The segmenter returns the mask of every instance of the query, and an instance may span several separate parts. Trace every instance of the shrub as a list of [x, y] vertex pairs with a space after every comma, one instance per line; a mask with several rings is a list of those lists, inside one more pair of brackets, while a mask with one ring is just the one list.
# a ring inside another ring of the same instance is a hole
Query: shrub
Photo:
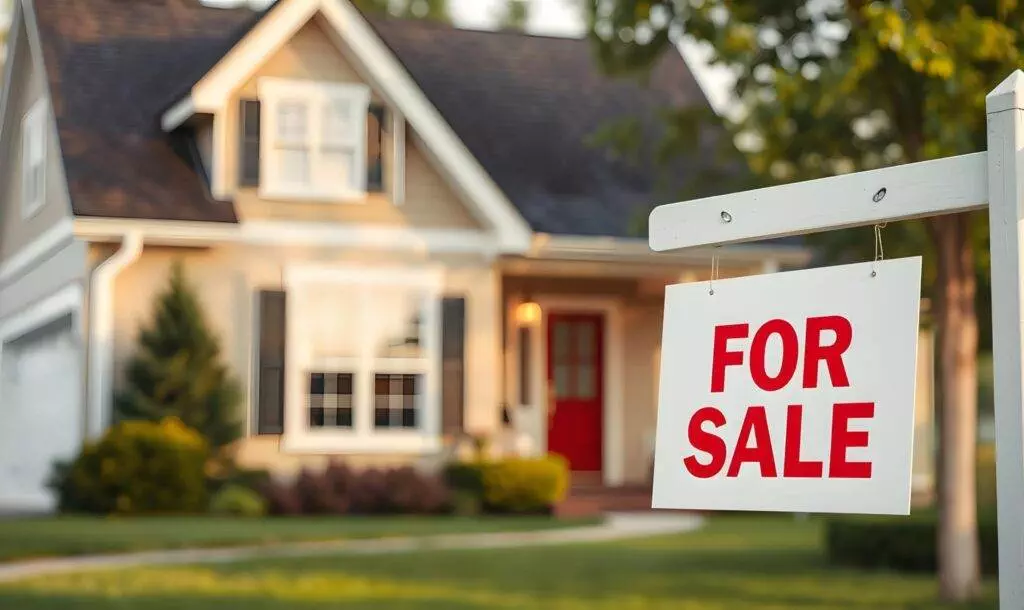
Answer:
[[211, 497], [228, 487], [235, 486], [245, 488], [255, 492], [260, 495], [264, 488], [270, 481], [270, 471], [259, 469], [246, 469], [238, 468], [232, 465], [228, 470], [211, 475], [208, 474], [207, 485], [208, 492]]
[[341, 464], [332, 463], [323, 472], [316, 472], [309, 470], [303, 470], [296, 481], [295, 485], [302, 512], [306, 514], [342, 514], [347, 513], [351, 505], [351, 493], [354, 475], [347, 467]]
[[289, 516], [302, 514], [302, 503], [295, 485], [272, 481], [269, 481], [261, 487], [260, 493], [266, 505], [269, 514], [277, 516]]
[[267, 504], [261, 496], [251, 489], [237, 485], [227, 485], [212, 498], [210, 505], [210, 512], [214, 514], [247, 517], [261, 517], [267, 513]]
[[51, 483], [58, 496], [59, 509], [64, 512], [139, 514], [200, 512], [206, 507], [206, 493], [204, 469], [209, 453], [208, 445], [199, 433], [187, 427], [175, 418], [168, 418], [158, 423], [136, 421], [122, 423], [110, 428], [99, 442], [86, 444], [81, 453], [72, 463], [57, 464]]
[[411, 467], [407, 466], [387, 471], [384, 476], [387, 491], [385, 503], [385, 511], [401, 514], [435, 514], [440, 512], [448, 505], [450, 496], [449, 490], [440, 477], [422, 473]]
[[486, 464], [483, 468], [484, 505], [490, 510], [506, 513], [547, 513], [564, 498], [567, 489], [569, 475], [567, 462], [559, 456], [549, 456], [544, 458], [528, 459], [519, 458], [502, 460]]
[[[827, 557], [832, 564], [844, 566], [912, 572], [935, 572], [937, 565], [937, 517], [933, 512], [897, 518], [879, 517], [844, 517], [828, 519], [826, 527]], [[982, 571], [988, 574], [995, 574], [997, 569], [996, 523], [994, 517], [989, 515], [979, 515], [979, 535], [981, 546]]]

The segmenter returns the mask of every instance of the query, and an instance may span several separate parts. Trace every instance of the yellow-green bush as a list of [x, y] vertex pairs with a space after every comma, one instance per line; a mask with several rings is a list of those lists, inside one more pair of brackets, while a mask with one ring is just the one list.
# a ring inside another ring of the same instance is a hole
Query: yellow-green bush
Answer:
[[238, 485], [227, 485], [213, 496], [210, 503], [210, 512], [219, 515], [246, 517], [260, 517], [265, 515], [267, 511], [266, 501], [254, 490]]
[[568, 486], [569, 472], [567, 462], [559, 456], [550, 456], [543, 458], [517, 458], [501, 460], [484, 464], [482, 470], [483, 502], [487, 509], [497, 512], [520, 513], [536, 513], [549, 511], [564, 498]]
[[60, 509], [65, 512], [81, 512], [105, 514], [159, 514], [200, 512], [206, 507], [206, 485], [204, 469], [209, 455], [208, 444], [198, 432], [187, 427], [174, 417], [159, 422], [129, 421], [113, 426], [98, 442], [86, 444], [81, 453], [72, 463], [57, 465], [52, 485], [58, 495]]

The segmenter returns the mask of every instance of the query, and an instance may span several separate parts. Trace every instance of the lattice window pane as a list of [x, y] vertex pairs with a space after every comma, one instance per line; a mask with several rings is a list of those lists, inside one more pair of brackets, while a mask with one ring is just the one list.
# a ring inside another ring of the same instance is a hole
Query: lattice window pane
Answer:
[[353, 373], [321, 372], [314, 372], [309, 375], [309, 391], [307, 397], [307, 406], [309, 414], [309, 424], [311, 428], [351, 428], [353, 424]]
[[279, 145], [294, 145], [305, 146], [308, 140], [308, 119], [306, 103], [298, 101], [282, 101], [277, 108], [277, 131], [276, 135]]
[[417, 427], [418, 421], [416, 405], [416, 399], [421, 379], [421, 375], [397, 374], [375, 374], [374, 423], [376, 428], [408, 429]]

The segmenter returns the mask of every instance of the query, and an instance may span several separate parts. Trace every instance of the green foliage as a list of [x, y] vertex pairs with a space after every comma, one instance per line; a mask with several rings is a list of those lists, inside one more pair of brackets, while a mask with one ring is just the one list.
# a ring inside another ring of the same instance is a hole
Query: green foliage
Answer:
[[60, 511], [105, 514], [160, 514], [201, 512], [206, 506], [206, 494], [204, 470], [209, 454], [208, 444], [199, 434], [172, 417], [157, 423], [137, 421], [119, 423], [111, 428], [99, 442], [85, 445], [80, 455], [71, 464], [57, 464], [51, 485], [58, 495]]
[[532, 5], [530, 0], [505, 0], [505, 4], [502, 8], [498, 16], [498, 20], [502, 29], [524, 31], [530, 19]]
[[221, 359], [219, 342], [205, 321], [201, 306], [179, 263], [173, 267], [167, 288], [158, 298], [152, 322], [140, 331], [137, 351], [127, 366], [125, 386], [116, 398], [116, 411], [121, 420], [159, 421], [174, 416], [201, 433], [216, 450], [237, 439], [241, 432], [239, 413], [241, 394], [240, 386]]
[[372, 13], [385, 13], [402, 18], [428, 19], [447, 22], [451, 20], [448, 5], [448, 0], [355, 0], [354, 4], [361, 10]]
[[221, 515], [245, 517], [263, 517], [267, 511], [267, 505], [263, 498], [252, 489], [238, 485], [228, 485], [219, 491], [212, 499], [210, 503], [210, 512], [217, 515]]
[[[839, 517], [828, 520], [826, 527], [826, 551], [830, 563], [841, 566], [914, 572], [934, 572], [937, 565], [937, 519], [933, 512], [905, 517]], [[979, 524], [982, 573], [993, 575], [997, 573], [997, 545], [996, 522], [992, 513], [984, 513]]]
[[531, 514], [548, 512], [565, 497], [568, 485], [569, 475], [568, 465], [563, 458], [553, 455], [545, 458], [517, 458], [488, 461], [457, 462], [446, 465], [444, 472], [444, 479], [453, 491], [455, 500], [461, 503], [460, 509], [469, 512], [480, 509], [498, 513]]

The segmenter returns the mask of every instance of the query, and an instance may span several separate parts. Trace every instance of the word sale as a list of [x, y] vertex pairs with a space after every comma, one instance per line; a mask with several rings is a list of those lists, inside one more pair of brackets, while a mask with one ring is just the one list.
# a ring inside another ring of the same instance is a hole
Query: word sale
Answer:
[[[750, 329], [747, 323], [715, 326], [711, 378], [711, 393], [725, 393], [727, 368], [746, 365], [748, 374], [756, 387], [765, 392], [775, 392], [789, 386], [796, 376], [801, 346], [795, 327], [786, 320], [774, 319], [763, 324], [755, 332], [747, 350], [731, 350], [728, 342], [748, 339]], [[696, 478], [716, 477], [728, 463], [726, 477], [737, 477], [744, 463], [759, 465], [761, 477], [772, 478], [780, 476], [773, 449], [773, 440], [764, 405], [750, 405], [746, 409], [731, 458], [726, 441], [713, 431], [727, 424], [726, 413], [714, 406], [704, 406], [693, 413], [688, 426], [688, 438], [692, 447], [707, 456], [689, 455], [684, 460], [685, 469]], [[847, 449], [868, 446], [868, 432], [850, 430], [850, 420], [874, 418], [874, 402], [840, 402], [832, 405], [828, 463], [827, 472], [823, 460], [805, 459], [800, 452], [804, 405], [788, 404], [784, 434], [784, 456], [781, 472], [782, 478], [818, 478], [863, 479], [871, 477], [872, 463], [847, 460]], [[849, 320], [840, 316], [809, 317], [805, 324], [802, 371], [799, 382], [804, 389], [818, 388], [820, 363], [825, 364], [832, 387], [850, 387], [843, 356], [852, 343], [853, 332]], [[771, 376], [766, 369], [765, 357], [768, 341], [776, 335], [782, 343], [781, 365], [777, 374]], [[823, 335], [828, 330], [835, 336], [831, 343], [823, 344]], [[705, 429], [705, 423], [713, 426], [711, 431]]]

